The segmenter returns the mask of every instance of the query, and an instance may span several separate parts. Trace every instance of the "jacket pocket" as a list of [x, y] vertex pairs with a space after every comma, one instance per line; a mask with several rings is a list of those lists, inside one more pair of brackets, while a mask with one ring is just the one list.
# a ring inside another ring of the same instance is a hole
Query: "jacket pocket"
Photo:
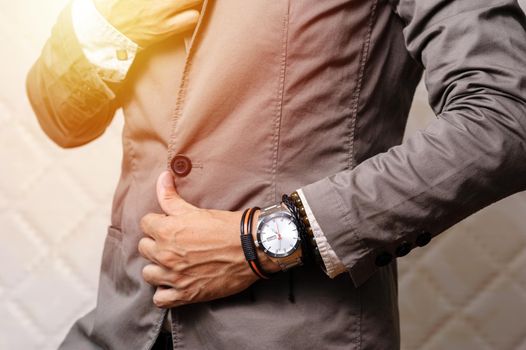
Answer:
[[101, 279], [100, 283], [110, 285], [117, 285], [122, 278], [124, 266], [123, 265], [123, 249], [122, 245], [123, 235], [122, 231], [118, 228], [113, 226], [109, 226], [107, 232], [102, 258], [101, 275]]
[[122, 232], [120, 229], [114, 226], [109, 226], [107, 232], [107, 239], [105, 240], [115, 240], [118, 242], [122, 242], [123, 233]]

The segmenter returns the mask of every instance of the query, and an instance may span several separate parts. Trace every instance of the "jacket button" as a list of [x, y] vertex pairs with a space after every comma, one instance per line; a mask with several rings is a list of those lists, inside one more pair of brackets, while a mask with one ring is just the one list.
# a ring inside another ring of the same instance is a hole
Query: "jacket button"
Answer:
[[192, 168], [192, 164], [190, 160], [187, 156], [181, 155], [176, 155], [172, 158], [171, 163], [171, 168], [174, 173], [178, 176], [183, 177], [189, 174]]
[[398, 246], [395, 252], [397, 257], [402, 257], [408, 254], [411, 250], [412, 246], [409, 242], [405, 241]]
[[425, 231], [420, 234], [417, 237], [415, 241], [415, 244], [420, 247], [422, 247], [428, 244], [431, 240], [431, 238], [432, 238], [430, 233], [426, 231]]
[[390, 253], [386, 252], [383, 252], [376, 257], [375, 264], [379, 267], [381, 267], [387, 265], [392, 261], [393, 257]]

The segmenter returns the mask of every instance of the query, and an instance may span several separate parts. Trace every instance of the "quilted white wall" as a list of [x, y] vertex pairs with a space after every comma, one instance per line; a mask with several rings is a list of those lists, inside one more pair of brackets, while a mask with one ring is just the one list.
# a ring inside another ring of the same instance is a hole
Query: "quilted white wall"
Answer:
[[[53, 145], [41, 132], [25, 96], [24, 79], [29, 66], [37, 56], [55, 18], [65, 0], [0, 0], [0, 45], [2, 52], [0, 59], [0, 342], [0, 349], [55, 349], [72, 322], [94, 305], [100, 256], [110, 208], [112, 192], [117, 180], [120, 162], [120, 134], [122, 119], [119, 115], [104, 136], [90, 145], [74, 150], [62, 150]], [[400, 300], [403, 347], [407, 349], [526, 349], [526, 228], [526, 193], [520, 193], [480, 212], [457, 225], [424, 249], [416, 250], [400, 262]], [[424, 126], [434, 116], [426, 106], [426, 92], [420, 87], [413, 109], [409, 130]]]

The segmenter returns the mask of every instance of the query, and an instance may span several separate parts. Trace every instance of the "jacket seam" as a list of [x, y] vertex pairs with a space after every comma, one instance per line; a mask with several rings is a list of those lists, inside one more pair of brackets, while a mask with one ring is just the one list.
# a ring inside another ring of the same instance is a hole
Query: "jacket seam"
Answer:
[[169, 139], [168, 152], [166, 164], [168, 170], [170, 167], [170, 161], [174, 154], [175, 150], [175, 134], [178, 122], [182, 113], [182, 106], [185, 99], [189, 77], [189, 72], [192, 65], [192, 61], [195, 51], [195, 42], [197, 38], [197, 35], [202, 25], [206, 10], [208, 1], [205, 0], [202, 6], [201, 14], [192, 37], [184, 63], [184, 68], [182, 74], [181, 80], [177, 94], [176, 105], [171, 115], [171, 127]]
[[168, 311], [171, 315], [171, 323], [172, 343], [173, 349], [179, 349], [184, 348], [182, 341], [182, 327], [180, 322], [179, 315], [176, 311], [175, 309], [169, 309]]
[[289, 12], [290, 10], [290, 0], [287, 4], [287, 8], [286, 13], [283, 19], [282, 28], [282, 36], [281, 51], [280, 64], [279, 81], [277, 93], [276, 114], [274, 120], [273, 150], [272, 171], [272, 179], [271, 183], [273, 187], [273, 190], [270, 194], [272, 198], [272, 193], [273, 191], [273, 197], [272, 201], [275, 202], [279, 201], [277, 191], [277, 186], [276, 182], [277, 178], [277, 168], [279, 153], [279, 147], [282, 117], [283, 113], [284, 90], [286, 71], [287, 61], [288, 39]]
[[[368, 57], [372, 32], [374, 20], [376, 14], [377, 0], [373, 0], [371, 4], [368, 23], [360, 55], [360, 64], [358, 72], [358, 77], [356, 83], [356, 87], [352, 97], [350, 134], [349, 145], [350, 152], [348, 162], [348, 168], [352, 169], [356, 166], [355, 147], [356, 124], [357, 120], [358, 107], [361, 95], [361, 90], [367, 61]], [[362, 329], [363, 307], [362, 293], [360, 289], [359, 294], [359, 305], [358, 326], [357, 324], [358, 333], [355, 341], [358, 350], [362, 348]], [[359, 234], [354, 229], [354, 236], [363, 250], [365, 248]], [[338, 198], [341, 210], [343, 204], [340, 198]], [[345, 214], [343, 219], [345, 220]]]
[[365, 69], [368, 57], [371, 37], [374, 20], [376, 14], [377, 2], [379, 0], [374, 0], [371, 4], [368, 23], [361, 50], [360, 57], [360, 64], [355, 89], [352, 96], [351, 111], [351, 117], [349, 143], [350, 152], [348, 162], [348, 168], [352, 169], [356, 166], [355, 151], [355, 136], [358, 107], [361, 95], [361, 91]]
[[174, 154], [175, 150], [175, 136], [176, 126], [180, 117], [182, 113], [182, 106], [186, 92], [186, 87], [188, 79], [188, 72], [190, 68], [191, 64], [190, 57], [191, 49], [186, 56], [180, 86], [177, 95], [176, 104], [175, 108], [172, 113], [171, 118], [171, 126], [167, 156], [166, 166], [169, 170], [170, 161]]
[[162, 326], [162, 324], [166, 316], [167, 310], [165, 309], [161, 311], [161, 315], [153, 328], [153, 331], [150, 331], [150, 335], [147, 343], [144, 349], [148, 350], [152, 349], [159, 334]]

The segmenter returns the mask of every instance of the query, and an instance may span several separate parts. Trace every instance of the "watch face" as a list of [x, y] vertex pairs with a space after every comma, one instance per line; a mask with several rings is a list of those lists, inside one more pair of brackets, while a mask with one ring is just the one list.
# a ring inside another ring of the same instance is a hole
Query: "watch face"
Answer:
[[277, 212], [262, 219], [258, 227], [257, 237], [259, 244], [266, 254], [276, 258], [289, 256], [298, 248], [300, 241], [299, 232], [292, 216], [285, 212]]

